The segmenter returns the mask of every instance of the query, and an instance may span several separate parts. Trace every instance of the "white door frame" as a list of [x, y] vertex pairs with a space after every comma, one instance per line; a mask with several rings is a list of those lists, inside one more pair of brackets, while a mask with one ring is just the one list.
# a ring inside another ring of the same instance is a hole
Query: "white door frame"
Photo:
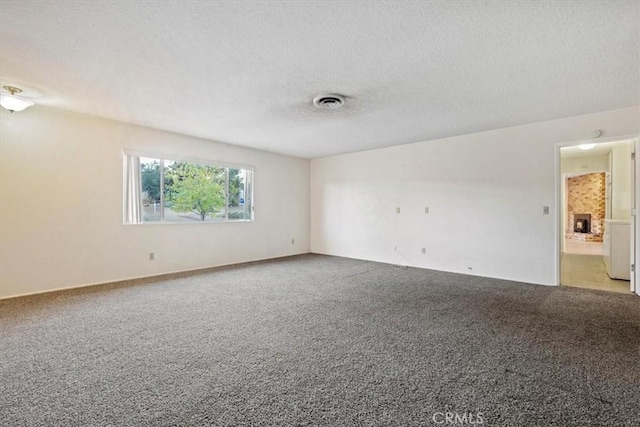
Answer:
[[[606, 138], [602, 138], [568, 142], [560, 143], [556, 144], [556, 149], [555, 164], [556, 168], [555, 179], [556, 207], [555, 212], [556, 222], [555, 226], [556, 238], [556, 285], [560, 286], [561, 274], [561, 260], [562, 250], [564, 246], [564, 236], [563, 231], [564, 227], [563, 212], [563, 195], [564, 175], [561, 170], [561, 148], [583, 144], [611, 142], [629, 140], [633, 140], [633, 146], [632, 150], [636, 153], [640, 153], [640, 134], [634, 134]], [[636, 265], [636, 273], [639, 264], [640, 256], [640, 197], [636, 197], [640, 187], [640, 154], [636, 154], [635, 159], [635, 177], [632, 175], [632, 204], [635, 199], [635, 206], [632, 207], [631, 226], [633, 235], [631, 237], [631, 263]], [[640, 274], [632, 274], [630, 284], [630, 290], [640, 296]]]
[[631, 228], [632, 232], [631, 241], [631, 249], [632, 263], [635, 267], [635, 271], [631, 271], [630, 290], [640, 296], [640, 274], [638, 274], [638, 269], [640, 258], [640, 196], [637, 195], [640, 190], [640, 137], [636, 137], [632, 147], [632, 153], [635, 153], [635, 160], [632, 160], [631, 176], [632, 180], [631, 187]]

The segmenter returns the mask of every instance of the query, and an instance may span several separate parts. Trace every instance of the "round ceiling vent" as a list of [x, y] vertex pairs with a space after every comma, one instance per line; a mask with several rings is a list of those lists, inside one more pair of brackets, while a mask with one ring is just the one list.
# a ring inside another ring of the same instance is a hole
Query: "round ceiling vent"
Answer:
[[324, 109], [336, 109], [342, 107], [345, 102], [345, 97], [341, 95], [335, 94], [322, 94], [313, 99], [313, 103], [316, 107]]

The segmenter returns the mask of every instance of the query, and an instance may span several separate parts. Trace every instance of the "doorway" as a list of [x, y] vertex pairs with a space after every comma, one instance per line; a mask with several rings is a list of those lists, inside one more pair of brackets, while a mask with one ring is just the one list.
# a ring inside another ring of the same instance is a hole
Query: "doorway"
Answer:
[[634, 286], [635, 278], [632, 269], [637, 253], [636, 203], [637, 173], [636, 161], [631, 154], [637, 151], [638, 138], [560, 147], [559, 152], [560, 179], [559, 186], [559, 249], [559, 284], [622, 293], [637, 292], [640, 296], [640, 289]]

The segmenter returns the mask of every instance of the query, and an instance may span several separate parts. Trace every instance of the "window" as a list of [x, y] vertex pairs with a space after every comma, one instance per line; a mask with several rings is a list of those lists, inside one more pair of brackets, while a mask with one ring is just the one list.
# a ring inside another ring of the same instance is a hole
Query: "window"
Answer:
[[253, 170], [246, 168], [228, 167], [209, 164], [125, 155], [125, 205], [124, 222], [131, 224], [166, 222], [197, 223], [208, 222], [249, 221], [253, 219]]

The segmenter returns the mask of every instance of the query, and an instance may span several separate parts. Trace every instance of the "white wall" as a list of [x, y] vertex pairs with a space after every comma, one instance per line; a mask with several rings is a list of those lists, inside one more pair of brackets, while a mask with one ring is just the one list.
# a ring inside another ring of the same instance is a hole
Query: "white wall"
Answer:
[[563, 173], [581, 174], [585, 174], [604, 171], [609, 172], [609, 157], [608, 153], [603, 155], [598, 155], [578, 157], [563, 157], [561, 160], [561, 172]]
[[611, 157], [612, 205], [612, 219], [630, 219], [631, 209], [631, 142], [626, 142], [617, 144], [612, 147]]
[[[624, 109], [419, 143], [315, 160], [311, 161], [311, 252], [357, 258], [550, 285], [557, 283], [556, 255], [558, 219], [556, 176], [559, 172], [556, 165], [557, 144], [588, 139], [592, 129], [602, 129], [605, 138], [635, 134], [640, 131], [640, 107]], [[543, 206], [550, 206], [551, 215], [542, 215]], [[424, 214], [424, 207], [429, 207], [430, 213]], [[401, 207], [401, 214], [396, 214], [396, 207]], [[420, 254], [424, 246], [426, 254]]]
[[[214, 142], [88, 116], [36, 107], [12, 115], [3, 109], [0, 118], [0, 234], [0, 298], [76, 286], [309, 252], [309, 161]], [[199, 224], [122, 225], [123, 149], [255, 166], [255, 222]], [[148, 252], [155, 252], [155, 261], [148, 261]]]

